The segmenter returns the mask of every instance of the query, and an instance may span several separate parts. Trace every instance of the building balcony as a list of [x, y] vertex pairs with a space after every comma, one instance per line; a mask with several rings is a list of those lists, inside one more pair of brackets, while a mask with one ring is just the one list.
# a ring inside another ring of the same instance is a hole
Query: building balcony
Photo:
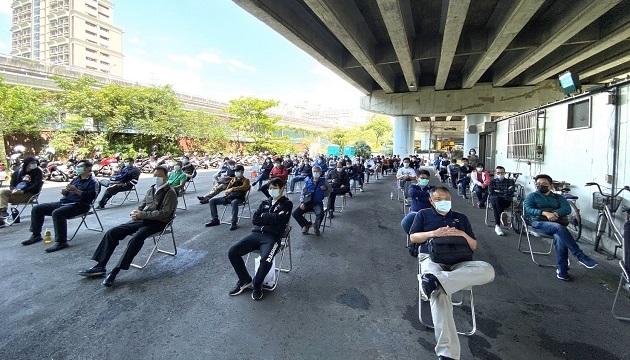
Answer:
[[50, 19], [61, 18], [69, 15], [69, 8], [68, 6], [65, 6], [61, 7], [57, 7], [53, 9], [52, 7], [47, 14], [47, 18]]
[[66, 36], [60, 35], [54, 35], [56, 36], [51, 36], [47, 42], [48, 46], [57, 46], [65, 44], [69, 44], [69, 38], [66, 34]]
[[24, 29], [31, 28], [32, 24], [33, 23], [29, 20], [27, 21], [25, 21], [14, 23], [10, 30], [13, 32], [19, 31]]

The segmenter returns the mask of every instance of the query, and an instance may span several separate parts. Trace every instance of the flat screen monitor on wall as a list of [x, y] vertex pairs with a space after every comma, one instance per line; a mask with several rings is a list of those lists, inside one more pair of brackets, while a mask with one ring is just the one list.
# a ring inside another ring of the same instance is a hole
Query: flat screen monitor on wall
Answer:
[[559, 75], [559, 82], [562, 89], [565, 94], [569, 94], [575, 92], [581, 91], [581, 86], [578, 75], [570, 72], [571, 71], [567, 71]]

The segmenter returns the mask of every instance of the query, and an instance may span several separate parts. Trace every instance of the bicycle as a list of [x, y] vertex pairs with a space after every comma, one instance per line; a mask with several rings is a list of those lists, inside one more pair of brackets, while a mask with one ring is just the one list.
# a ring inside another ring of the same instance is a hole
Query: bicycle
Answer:
[[[602, 191], [602, 187], [597, 183], [593, 182], [588, 182], [585, 186], [597, 186], [598, 192], [593, 192], [593, 199], [592, 208], [598, 211], [596, 226], [596, 233], [594, 243], [594, 250], [598, 251], [602, 236], [608, 227], [608, 233], [612, 240], [617, 242], [612, 256], [607, 258], [611, 260], [615, 258], [618, 249], [623, 247], [624, 239], [620, 229], [616, 225], [614, 221], [614, 215], [623, 200], [619, 195], [624, 191], [630, 191], [630, 186], [625, 186], [618, 191], [614, 196], [611, 194], [606, 194]], [[623, 206], [622, 211], [627, 213], [627, 217], [626, 224], [630, 219], [630, 207]], [[623, 251], [628, 251], [628, 248]]]
[[568, 187], [572, 184], [564, 181], [554, 181], [553, 184], [554, 188], [552, 191], [556, 194], [563, 196], [568, 202], [571, 208], [571, 212], [568, 216], [569, 224], [567, 225], [567, 229], [573, 236], [576, 243], [581, 236], [582, 230], [582, 224], [580, 210], [577, 205], [578, 196], [574, 195], [570, 193], [571, 189]]

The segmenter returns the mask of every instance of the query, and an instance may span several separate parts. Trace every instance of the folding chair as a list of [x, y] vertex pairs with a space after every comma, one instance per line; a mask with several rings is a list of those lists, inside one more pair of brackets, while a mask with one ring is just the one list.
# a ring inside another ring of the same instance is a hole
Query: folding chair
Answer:
[[[152, 237], [154, 244], [146, 260], [142, 265], [138, 265], [133, 263], [130, 265], [136, 268], [142, 269], [147, 266], [147, 265], [156, 251], [167, 255], [174, 256], [177, 254], [177, 249], [175, 240], [173, 227], [173, 223], [175, 219], [175, 214], [161, 232], [156, 232]], [[159, 248], [160, 242], [164, 236], [170, 234], [171, 236], [174, 250], [171, 252]]]
[[184, 208], [180, 207], [180, 203], [178, 200], [177, 209], [182, 210], [187, 210], [187, 204], [185, 198], [186, 191], [183, 191], [185, 189], [181, 189], [183, 190], [178, 192], [177, 193], [177, 197], [178, 199], [181, 198], [183, 203], [183, 207]]
[[337, 198], [341, 198], [341, 205], [335, 205], [335, 209], [339, 209], [340, 214], [343, 211], [347, 205], [347, 201], [348, 193], [343, 193], [345, 194], [337, 195]]
[[[328, 198], [326, 198], [323, 205], [323, 217], [321, 225], [321, 233], [322, 235], [325, 231], [326, 226], [330, 227], [332, 224], [332, 219], [328, 216]], [[315, 213], [312, 209], [304, 213], [309, 216], [309, 222], [310, 222], [314, 224], [313, 217], [314, 215], [315, 217]], [[328, 220], [328, 225], [326, 223]]]
[[[280, 255], [280, 260], [275, 269], [276, 273], [276, 277], [275, 282], [272, 287], [263, 287], [264, 290], [273, 291], [277, 286], [281, 273], [289, 273], [292, 269], [292, 261], [291, 244], [290, 233], [292, 228], [288, 223], [282, 236], [280, 246], [275, 256]], [[245, 261], [246, 265], [252, 253], [257, 254], [258, 257], [260, 257], [260, 250], [256, 250], [248, 254]], [[288, 253], [289, 267], [283, 268], [284, 264], [285, 254], [288, 249]]]
[[[99, 232], [103, 232], [104, 229], [102, 223], [94, 206], [94, 204], [100, 192], [101, 188], [100, 184], [97, 181], [96, 190], [96, 195], [94, 199], [90, 205], [90, 209], [82, 215], [78, 215], [70, 218], [67, 220], [75, 219], [80, 217], [81, 221], [79, 225], [72, 236], [68, 241], [72, 241], [83, 224], [87, 230]], [[86, 218], [90, 215], [94, 215], [98, 222], [100, 228], [91, 228], [87, 223]]]
[[12, 216], [11, 217], [11, 213], [9, 210], [9, 217], [5, 218], [5, 223], [8, 227], [15, 223], [16, 219], [20, 218], [22, 214], [28, 205], [32, 207], [37, 204], [38, 204], [38, 198], [40, 194], [41, 193], [38, 193], [30, 197], [28, 201], [24, 203], [10, 203], [13, 205], [12, 208], [18, 208], [17, 204], [18, 205], [22, 205], [21, 209], [19, 210], [18, 215], [14, 220]]
[[[196, 186], [194, 180], [194, 179], [196, 176], [197, 167], [196, 165], [193, 172], [193, 176], [187, 180], [186, 184], [184, 187], [184, 191], [187, 192], [196, 192]], [[188, 189], [190, 185], [192, 185], [194, 190], [190, 191]]]
[[[461, 293], [461, 300], [452, 302], [453, 306], [458, 306], [467, 305], [470, 307], [471, 317], [472, 326], [470, 330], [466, 331], [457, 331], [458, 334], [468, 336], [472, 336], [476, 331], [476, 316], [474, 304], [473, 290], [471, 286], [451, 295], [451, 300], [456, 294]], [[417, 274], [418, 281], [418, 302], [419, 320], [425, 327], [433, 329], [435, 327], [425, 319], [423, 315], [423, 303], [429, 303], [429, 301], [422, 301], [421, 290], [422, 283], [421, 274], [421, 266], [420, 253], [418, 259], [418, 276]], [[466, 293], [470, 293], [468, 297], [469, 301], [465, 304], [466, 297]]]
[[[132, 184], [132, 188], [129, 190], [121, 193], [125, 193], [125, 197], [119, 204], [114, 201], [118, 193], [113, 196], [112, 197], [109, 201], [110, 205], [117, 206], [122, 206], [127, 200], [130, 202], [139, 202], [139, 196], [136, 189], [136, 186], [138, 182], [138, 179], [133, 179], [129, 182]], [[129, 197], [132, 192], [135, 194], [136, 198], [135, 200]]]
[[[237, 221], [237, 225], [240, 221], [242, 217], [243, 218], [250, 219], [252, 215], [249, 199], [251, 188], [247, 192], [243, 201], [239, 203], [239, 207], [243, 206], [242, 207], [242, 208], [239, 215]], [[231, 221], [224, 221], [223, 219], [229, 206], [231, 209], [231, 203], [229, 204], [225, 204], [224, 207], [220, 220], [221, 224], [226, 224], [231, 225]], [[244, 211], [247, 206], [248, 212], [248, 216], [244, 216]]]
[[[539, 266], [544, 267], [556, 267], [556, 265], [550, 264], [542, 264], [537, 261], [534, 255], [550, 255], [552, 252], [554, 244], [554, 240], [552, 236], [545, 235], [534, 231], [528, 226], [525, 213], [524, 204], [523, 205], [523, 210], [522, 215], [520, 220], [522, 224], [522, 230], [519, 235], [518, 250], [523, 253], [530, 254], [533, 262]], [[550, 247], [548, 251], [533, 251], [531, 237], [535, 237], [543, 239], [551, 239]], [[526, 235], [528, 247], [524, 251], [521, 247], [523, 235], [524, 234]]]
[[[626, 264], [624, 260], [620, 260], [619, 264], [622, 270], [619, 283], [614, 300], [612, 305], [611, 312], [615, 318], [619, 320], [630, 321], [630, 317], [625, 317], [618, 315], [615, 311], [615, 309], [620, 292], [623, 287], [626, 291], [630, 282], [630, 271]], [[624, 247], [624, 251], [630, 251], [626, 250]], [[624, 285], [625, 282], [625, 287]]]

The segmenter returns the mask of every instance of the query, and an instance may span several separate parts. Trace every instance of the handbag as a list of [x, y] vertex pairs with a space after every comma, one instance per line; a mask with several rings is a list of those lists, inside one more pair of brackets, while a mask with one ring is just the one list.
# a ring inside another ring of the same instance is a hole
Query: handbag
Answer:
[[473, 260], [473, 252], [465, 238], [461, 236], [446, 236], [444, 237], [436, 237], [428, 239], [428, 249], [431, 260], [436, 263], [448, 265], [454, 265], [461, 262]]
[[303, 195], [303, 199], [302, 203], [306, 205], [309, 205], [312, 201], [312, 196], [313, 194], [309, 192], [308, 192]]

